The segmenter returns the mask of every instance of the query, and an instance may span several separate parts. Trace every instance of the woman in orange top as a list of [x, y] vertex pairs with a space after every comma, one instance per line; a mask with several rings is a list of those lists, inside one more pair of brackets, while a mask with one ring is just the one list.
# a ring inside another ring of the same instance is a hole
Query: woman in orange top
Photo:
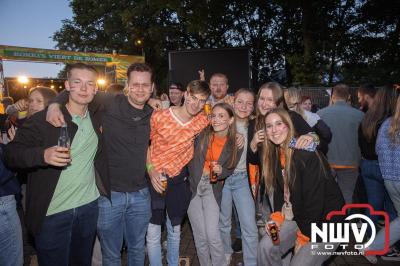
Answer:
[[211, 125], [196, 138], [194, 158], [189, 164], [189, 181], [192, 193], [192, 198], [189, 206], [188, 213], [192, 228], [198, 257], [200, 265], [227, 265], [218, 224], [219, 223], [220, 205], [224, 178], [225, 179], [232, 174], [240, 157], [242, 150], [237, 147], [236, 140], [236, 134], [234, 112], [231, 106], [225, 103], [219, 103], [214, 106], [212, 112]]

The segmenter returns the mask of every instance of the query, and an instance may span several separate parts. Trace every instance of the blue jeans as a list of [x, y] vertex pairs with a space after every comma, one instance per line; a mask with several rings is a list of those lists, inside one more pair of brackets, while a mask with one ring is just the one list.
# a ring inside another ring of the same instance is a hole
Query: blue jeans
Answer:
[[[388, 193], [392, 201], [398, 216], [390, 222], [389, 229], [389, 246], [391, 246], [395, 243], [400, 240], [400, 181], [393, 181], [385, 180], [384, 183]], [[384, 245], [385, 237], [385, 231], [383, 227], [376, 236], [374, 241], [368, 249], [373, 250], [383, 249]]]
[[[364, 181], [368, 199], [368, 203], [376, 210], [383, 211], [383, 210], [387, 212], [389, 216], [390, 220], [396, 219], [397, 215], [396, 211], [385, 187], [384, 183], [379, 166], [378, 161], [374, 160], [361, 160], [360, 169], [361, 167], [361, 175]], [[376, 225], [378, 217], [376, 216], [370, 216], [371, 219]]]
[[79, 207], [51, 215], [45, 217], [41, 230], [35, 238], [35, 242], [36, 246], [39, 265], [50, 266], [86, 265], [90, 266], [94, 241], [96, 233], [96, 226], [98, 215], [98, 204], [96, 200]]
[[0, 197], [0, 261], [0, 265], [5, 266], [19, 266], [23, 264], [23, 247], [21, 225], [19, 217], [16, 208], [16, 201], [14, 195]]
[[255, 217], [255, 204], [250, 189], [247, 173], [244, 171], [242, 172], [236, 172], [226, 179], [223, 189], [222, 194], [221, 208], [219, 225], [220, 227], [222, 242], [223, 240], [225, 254], [232, 254], [233, 252], [231, 246], [231, 227], [232, 207], [232, 203], [234, 203], [238, 214], [241, 230], [244, 264], [247, 265], [257, 265], [258, 234]]
[[235, 235], [236, 239], [240, 239], [241, 241], [241, 231], [239, 219], [237, 211], [235, 205], [233, 205], [233, 217], [235, 224]]
[[[151, 266], [162, 266], [161, 243], [161, 225], [149, 223], [146, 236], [147, 246], [149, 261]], [[172, 225], [167, 213], [166, 225], [167, 229], [167, 264], [170, 266], [177, 266], [179, 262], [179, 256], [180, 234], [180, 225], [172, 226]]]
[[111, 192], [111, 202], [106, 197], [100, 197], [99, 205], [98, 235], [100, 240], [103, 264], [104, 266], [121, 265], [121, 250], [124, 238], [128, 249], [128, 266], [140, 265], [144, 265], [145, 252], [144, 251], [146, 230], [151, 217], [150, 193], [147, 187], [135, 192]]

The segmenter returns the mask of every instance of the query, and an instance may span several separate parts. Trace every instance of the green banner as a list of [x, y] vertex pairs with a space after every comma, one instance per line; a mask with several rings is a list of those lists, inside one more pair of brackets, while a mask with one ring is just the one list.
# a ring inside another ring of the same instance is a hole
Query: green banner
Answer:
[[29, 58], [32, 59], [37, 59], [45, 61], [81, 61], [91, 63], [104, 63], [111, 62], [114, 60], [110, 57], [98, 56], [75, 55], [70, 55], [58, 53], [41, 53], [37, 52], [25, 51], [12, 50], [4, 49], [4, 55], [10, 57], [25, 59]]
[[95, 65], [103, 65], [109, 67], [115, 67], [116, 79], [120, 82], [124, 82], [126, 79], [126, 71], [130, 64], [138, 62], [145, 62], [145, 58], [142, 56], [115, 54], [91, 53], [57, 50], [33, 48], [21, 47], [14, 46], [0, 45], [0, 59], [7, 60], [42, 62], [58, 62], [66, 64], [80, 62]]

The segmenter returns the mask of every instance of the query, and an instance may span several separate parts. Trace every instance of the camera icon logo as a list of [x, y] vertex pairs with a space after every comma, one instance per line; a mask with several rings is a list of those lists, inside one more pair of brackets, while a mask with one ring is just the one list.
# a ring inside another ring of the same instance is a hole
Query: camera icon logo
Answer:
[[[339, 243], [339, 248], [344, 250], [351, 245], [350, 240], [350, 235], [352, 234], [355, 240], [354, 249], [361, 251], [363, 251], [369, 247], [375, 240], [377, 232], [375, 225], [371, 219], [366, 215], [358, 213], [349, 215], [346, 215], [350, 209], [364, 209], [368, 210], [371, 216], [380, 216], [384, 219], [385, 225], [385, 239], [384, 248], [379, 250], [369, 250], [365, 251], [364, 255], [383, 255], [387, 253], [389, 249], [389, 217], [387, 213], [383, 211], [375, 211], [372, 206], [368, 204], [346, 204], [340, 211], [331, 211], [326, 218], [327, 222], [321, 224], [313, 223], [311, 225], [311, 235], [312, 249], [318, 248], [321, 244], [326, 249], [331, 249], [333, 243]], [[342, 222], [330, 222], [333, 218], [338, 216], [342, 216], [345, 217]], [[371, 235], [367, 242], [363, 243], [366, 237], [368, 228], [370, 229]], [[316, 241], [318, 237], [323, 241], [320, 242]]]

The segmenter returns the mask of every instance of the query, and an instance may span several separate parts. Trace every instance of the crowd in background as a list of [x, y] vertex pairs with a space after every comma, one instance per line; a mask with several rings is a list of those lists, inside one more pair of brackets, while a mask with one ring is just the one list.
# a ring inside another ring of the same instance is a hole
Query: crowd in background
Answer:
[[[27, 228], [32, 236], [39, 265], [121, 265], [121, 250], [126, 248], [128, 265], [144, 265], [146, 253], [150, 265], [163, 265], [161, 234], [165, 225], [167, 237], [165, 259], [168, 265], [178, 265], [181, 225], [187, 216], [190, 222], [200, 265], [230, 265], [233, 252], [243, 251], [243, 265], [282, 265], [282, 260], [289, 259], [291, 265], [321, 265], [330, 255], [311, 255], [316, 251], [324, 251], [323, 246], [313, 249], [311, 241], [311, 223], [327, 222], [327, 213], [337, 210], [350, 203], [369, 203], [376, 211], [386, 211], [390, 218], [390, 249], [381, 259], [399, 260], [400, 217], [400, 87], [396, 85], [377, 88], [369, 84], [358, 87], [358, 108], [351, 105], [349, 87], [344, 84], [335, 84], [330, 93], [330, 105], [316, 110], [312, 99], [293, 87], [286, 88], [275, 82], [264, 83], [257, 91], [247, 88], [235, 88], [234, 95], [228, 94], [229, 84], [228, 77], [222, 73], [213, 73], [207, 83], [204, 70], [199, 71], [200, 78], [184, 86], [178, 82], [171, 83], [166, 94], [156, 97], [153, 71], [149, 65], [133, 64], [127, 69], [127, 86], [111, 84], [106, 92], [97, 92], [97, 70], [87, 64], [68, 65], [65, 91], [59, 93], [47, 87], [35, 87], [30, 90], [28, 98], [9, 103], [5, 110], [7, 117], [2, 126], [0, 173], [0, 265], [23, 265], [23, 255], [21, 226]], [[385, 233], [382, 228], [368, 250], [383, 249]], [[384, 227], [378, 217], [366, 211], [378, 229]], [[22, 226], [17, 211], [19, 205], [26, 217]], [[377, 263], [377, 256], [365, 256], [370, 262]], [[61, 144], [60, 131], [69, 141]], [[235, 242], [231, 243], [231, 231], [234, 227]], [[340, 222], [344, 217], [337, 217], [329, 222]], [[337, 248], [340, 243], [330, 243]]]

